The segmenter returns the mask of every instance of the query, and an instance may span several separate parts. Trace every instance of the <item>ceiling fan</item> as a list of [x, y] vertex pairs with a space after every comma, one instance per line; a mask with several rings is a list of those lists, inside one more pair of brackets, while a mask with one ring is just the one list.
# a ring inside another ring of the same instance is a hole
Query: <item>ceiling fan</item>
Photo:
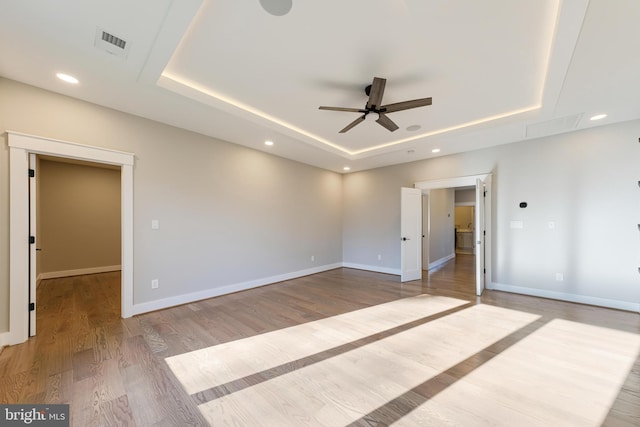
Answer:
[[369, 98], [366, 105], [363, 109], [355, 108], [319, 106], [320, 110], [327, 110], [364, 113], [362, 115], [338, 132], [343, 134], [363, 121], [369, 113], [377, 113], [378, 115], [376, 122], [392, 132], [399, 128], [386, 114], [390, 113], [430, 105], [432, 104], [432, 97], [406, 101], [385, 105], [381, 105], [386, 83], [386, 79], [377, 77], [373, 77], [373, 83], [365, 88], [365, 93]]

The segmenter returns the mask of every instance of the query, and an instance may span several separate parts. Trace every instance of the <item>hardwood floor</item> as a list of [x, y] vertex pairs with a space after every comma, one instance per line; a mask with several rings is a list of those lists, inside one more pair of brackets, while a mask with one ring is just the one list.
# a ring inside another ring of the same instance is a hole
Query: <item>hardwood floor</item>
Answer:
[[481, 298], [474, 297], [473, 256], [461, 256], [424, 276], [422, 280], [403, 284], [394, 276], [350, 269], [340, 269], [126, 319], [120, 319], [120, 277], [117, 272], [45, 281], [38, 290], [38, 335], [23, 344], [5, 348], [0, 355], [0, 403], [70, 403], [72, 426], [86, 426], [295, 425], [359, 426], [406, 425], [589, 425], [640, 426], [640, 318], [638, 314], [486, 290]]

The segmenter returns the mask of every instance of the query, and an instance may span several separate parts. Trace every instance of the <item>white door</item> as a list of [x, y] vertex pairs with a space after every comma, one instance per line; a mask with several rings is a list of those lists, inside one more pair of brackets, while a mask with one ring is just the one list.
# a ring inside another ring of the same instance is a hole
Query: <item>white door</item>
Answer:
[[29, 156], [29, 220], [29, 237], [30, 241], [29, 248], [29, 311], [29, 336], [36, 336], [36, 285], [37, 275], [36, 258], [37, 244], [38, 246], [36, 231], [36, 180], [35, 176], [36, 170], [36, 155], [31, 153]]
[[485, 275], [486, 271], [485, 266], [485, 233], [486, 229], [485, 224], [485, 207], [487, 187], [487, 182], [477, 178], [476, 183], [475, 217], [475, 228], [474, 232], [475, 242], [476, 274], [476, 292], [479, 297], [485, 289]]
[[422, 246], [422, 195], [420, 189], [402, 187], [401, 190], [401, 282], [416, 280], [422, 279], [422, 262], [421, 258]]

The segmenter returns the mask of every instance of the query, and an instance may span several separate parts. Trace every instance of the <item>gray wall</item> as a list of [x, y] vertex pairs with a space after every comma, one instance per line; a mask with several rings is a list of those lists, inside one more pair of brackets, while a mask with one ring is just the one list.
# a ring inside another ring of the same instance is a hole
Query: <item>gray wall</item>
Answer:
[[[341, 175], [84, 102], [0, 78], [0, 131], [9, 130], [135, 153], [134, 184], [134, 304], [315, 268], [341, 262], [342, 246], [342, 180]], [[0, 149], [0, 332], [8, 330], [8, 266], [9, 258], [8, 235], [8, 148], [4, 141]], [[151, 219], [160, 220], [160, 230], [151, 230]], [[151, 279], [159, 279], [159, 289], [151, 289]]]
[[[454, 231], [454, 200], [455, 194], [454, 189], [439, 189], [430, 191], [429, 223], [429, 264], [449, 257], [455, 254], [455, 249], [454, 244], [455, 240]], [[428, 265], [423, 265], [423, 269], [427, 269]]]
[[121, 262], [121, 229], [120, 170], [47, 160], [40, 160], [37, 177], [39, 181], [38, 198], [38, 225], [40, 226], [37, 238], [39, 248], [37, 265], [39, 273], [52, 273], [91, 268], [119, 266]]
[[456, 190], [455, 193], [455, 202], [458, 203], [471, 203], [475, 204], [475, 189], [466, 189], [462, 190]]
[[[371, 248], [390, 253], [384, 261], [384, 268], [399, 269], [399, 186], [411, 186], [416, 182], [493, 172], [493, 247], [492, 282], [514, 290], [541, 291], [563, 297], [577, 295], [587, 298], [627, 302], [637, 305], [640, 301], [640, 278], [638, 274], [640, 241], [637, 226], [640, 221], [639, 154], [640, 120], [481, 150], [345, 175], [344, 181], [344, 212], [345, 232], [343, 246], [344, 261], [363, 265], [374, 264]], [[510, 229], [510, 221], [524, 221], [524, 229]], [[564, 282], [555, 281], [557, 272], [564, 273]], [[524, 200], [530, 206], [523, 210], [517, 205]], [[550, 221], [555, 222], [555, 229], [547, 228]], [[358, 223], [359, 217], [368, 219]]]
[[[135, 304], [340, 262], [400, 270], [400, 187], [428, 180], [493, 173], [493, 261], [491, 282], [508, 287], [638, 304], [640, 300], [639, 251], [640, 243], [637, 226], [640, 221], [638, 173], [640, 121], [631, 122], [351, 174], [340, 175], [55, 94], [0, 78], [0, 128], [135, 153], [134, 182], [134, 300]], [[0, 151], [0, 332], [8, 330], [8, 232], [8, 149], [4, 143]], [[516, 220], [523, 221], [524, 229], [511, 229], [509, 223]], [[161, 288], [152, 291], [149, 281], [158, 277]], [[160, 230], [150, 230], [151, 219], [160, 220]], [[555, 281], [556, 272], [564, 273], [564, 282]], [[522, 200], [529, 203], [527, 210], [517, 207]], [[555, 222], [555, 229], [547, 228], [550, 221]]]

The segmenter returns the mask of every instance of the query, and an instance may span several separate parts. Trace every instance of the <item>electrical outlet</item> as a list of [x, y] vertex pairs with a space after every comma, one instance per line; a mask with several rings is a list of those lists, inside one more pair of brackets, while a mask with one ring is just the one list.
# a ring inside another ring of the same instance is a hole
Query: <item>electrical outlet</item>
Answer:
[[157, 279], [153, 279], [151, 282], [151, 288], [153, 289], [157, 289], [159, 285], [159, 280]]
[[564, 280], [563, 273], [556, 273], [556, 281], [562, 281]]
[[315, 262], [315, 255], [311, 255], [310, 260], [312, 261], [310, 262]]
[[382, 255], [380, 254], [377, 255], [377, 260], [380, 261], [382, 260]]

